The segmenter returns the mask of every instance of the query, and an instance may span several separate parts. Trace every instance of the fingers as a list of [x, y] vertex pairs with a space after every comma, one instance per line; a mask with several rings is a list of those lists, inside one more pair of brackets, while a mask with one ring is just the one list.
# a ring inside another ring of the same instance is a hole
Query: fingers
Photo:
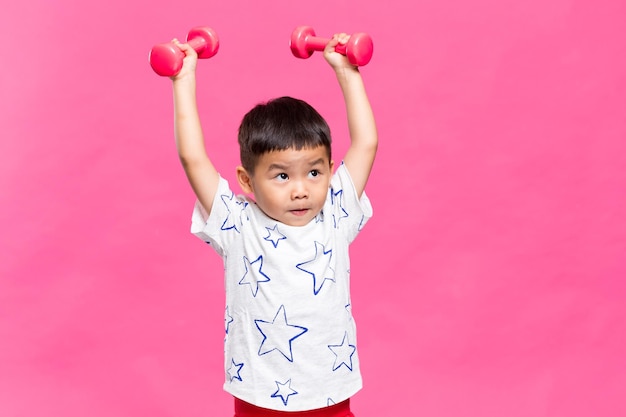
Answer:
[[351, 36], [345, 33], [339, 33], [341, 34], [336, 34], [332, 37], [335, 39], [336, 38], [338, 42], [339, 43], [344, 45], [349, 41], [350, 37]]
[[184, 56], [182, 60], [182, 67], [179, 72], [174, 75], [170, 78], [174, 81], [185, 79], [188, 79], [191, 74], [192, 76], [195, 72], [196, 64], [198, 59], [198, 55], [196, 51], [187, 43], [182, 43], [177, 39], [175, 38], [170, 42], [180, 49]]
[[339, 44], [345, 45], [348, 41], [349, 41], [350, 37], [348, 34], [344, 33], [340, 33], [338, 34], [334, 34], [330, 40], [327, 45], [327, 49], [330, 50], [334, 51], [334, 48]]
[[343, 33], [335, 33], [327, 44], [324, 50], [324, 56], [327, 62], [336, 70], [354, 67], [353, 66], [345, 55], [346, 45], [350, 39], [350, 35]]
[[197, 56], [197, 53], [189, 44], [185, 43], [181, 43], [178, 39], [174, 38], [172, 41], [185, 55], [187, 57], [191, 56], [192, 57]]

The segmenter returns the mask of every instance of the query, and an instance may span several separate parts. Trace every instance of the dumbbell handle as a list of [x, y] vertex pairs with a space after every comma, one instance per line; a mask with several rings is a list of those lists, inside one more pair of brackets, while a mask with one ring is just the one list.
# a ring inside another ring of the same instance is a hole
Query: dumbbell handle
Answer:
[[196, 53], [200, 55], [207, 47], [208, 45], [207, 41], [204, 38], [198, 37], [191, 39], [186, 42], [190, 47], [196, 51]]
[[[323, 51], [328, 43], [329, 43], [331, 39], [315, 36], [307, 36], [306, 39], [307, 45], [307, 49], [318, 51]], [[335, 52], [339, 53], [346, 56], [346, 45], [340, 43], [335, 46]]]

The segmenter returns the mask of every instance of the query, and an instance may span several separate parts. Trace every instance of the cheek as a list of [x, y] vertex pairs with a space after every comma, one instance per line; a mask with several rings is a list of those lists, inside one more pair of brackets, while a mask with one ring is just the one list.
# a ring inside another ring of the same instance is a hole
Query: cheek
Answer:
[[274, 206], [278, 205], [284, 198], [284, 191], [279, 188], [271, 187], [264, 187], [262, 195], [263, 199], [266, 204]]
[[330, 188], [330, 185], [326, 186], [321, 186], [317, 188], [316, 192], [318, 199], [322, 201], [322, 203], [324, 202], [326, 198]]

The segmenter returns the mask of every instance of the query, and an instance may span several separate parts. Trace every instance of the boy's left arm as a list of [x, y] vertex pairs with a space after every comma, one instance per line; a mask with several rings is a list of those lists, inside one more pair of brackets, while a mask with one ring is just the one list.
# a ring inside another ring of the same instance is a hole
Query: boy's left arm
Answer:
[[333, 37], [326, 47], [324, 53], [326, 59], [335, 72], [345, 101], [351, 143], [343, 161], [351, 176], [359, 198], [363, 193], [373, 165], [378, 145], [378, 135], [374, 116], [365, 88], [364, 83], [358, 68], [349, 63], [347, 57], [335, 52], [335, 46], [339, 43], [346, 43], [350, 37], [345, 34], [340, 34]]

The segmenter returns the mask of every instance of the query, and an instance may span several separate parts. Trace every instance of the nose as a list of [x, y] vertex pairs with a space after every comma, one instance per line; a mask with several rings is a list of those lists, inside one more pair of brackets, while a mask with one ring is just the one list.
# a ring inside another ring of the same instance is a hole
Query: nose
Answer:
[[301, 181], [293, 181], [292, 184], [291, 196], [292, 200], [295, 200], [307, 198], [309, 194], [306, 185]]

